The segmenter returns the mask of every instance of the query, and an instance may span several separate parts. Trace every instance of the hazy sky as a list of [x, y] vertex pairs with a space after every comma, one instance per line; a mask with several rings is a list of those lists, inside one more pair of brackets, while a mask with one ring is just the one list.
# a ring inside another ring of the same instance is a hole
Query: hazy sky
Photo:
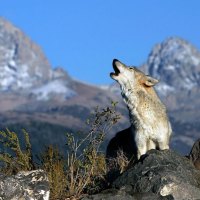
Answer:
[[72, 77], [89, 83], [100, 84], [105, 84], [113, 82], [108, 75], [112, 70], [111, 62], [113, 58], [117, 58], [129, 65], [140, 65], [145, 62], [149, 53], [154, 45], [171, 36], [179, 36], [193, 43], [196, 47], [200, 48], [200, 0], [104, 0], [10, 0], [0, 0], [0, 15], [4, 17], [20, 28], [34, 41], [41, 46], [48, 59], [53, 67], [60, 66], [64, 67]]

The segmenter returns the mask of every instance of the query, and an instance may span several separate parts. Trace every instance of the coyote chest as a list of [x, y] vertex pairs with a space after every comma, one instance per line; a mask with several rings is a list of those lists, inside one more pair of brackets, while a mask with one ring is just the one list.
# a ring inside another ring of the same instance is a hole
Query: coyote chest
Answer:
[[127, 105], [129, 112], [132, 133], [134, 137], [137, 148], [137, 154], [138, 160], [141, 155], [145, 154], [148, 150], [157, 148], [162, 150], [169, 148], [169, 141], [171, 133], [171, 127], [166, 113], [166, 109], [164, 105], [160, 100], [155, 91], [153, 86], [159, 81], [149, 76], [146, 76], [145, 74], [134, 67], [129, 68], [117, 60], [113, 60], [113, 67], [116, 73], [111, 73], [111, 77], [119, 83], [122, 91], [122, 96], [124, 100]]

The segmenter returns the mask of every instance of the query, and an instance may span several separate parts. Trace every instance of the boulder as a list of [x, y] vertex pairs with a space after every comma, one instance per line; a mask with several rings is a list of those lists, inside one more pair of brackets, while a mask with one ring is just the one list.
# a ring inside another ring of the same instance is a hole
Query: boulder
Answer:
[[152, 193], [134, 193], [128, 188], [125, 187], [118, 190], [116, 189], [110, 189], [106, 190], [99, 194], [93, 195], [91, 195], [82, 199], [83, 200], [173, 200], [173, 197], [169, 195], [165, 197], [163, 197], [159, 195]]
[[150, 150], [133, 166], [131, 167], [120, 176], [112, 183], [112, 187], [119, 190], [122, 188], [131, 188], [131, 193], [152, 193], [156, 194], [160, 196], [170, 196], [174, 199], [200, 199], [200, 171], [196, 169], [189, 159], [180, 155], [175, 152], [171, 150], [157, 151], [159, 150]]
[[196, 168], [197, 169], [199, 169], [200, 171], [200, 139], [198, 139], [194, 144], [189, 155], [189, 159], [190, 159]]
[[50, 189], [49, 187], [47, 174], [42, 170], [36, 170], [32, 171], [23, 171], [11, 176], [0, 175], [0, 200], [4, 200], [25, 199], [40, 200], [38, 199], [47, 200], [49, 199]]

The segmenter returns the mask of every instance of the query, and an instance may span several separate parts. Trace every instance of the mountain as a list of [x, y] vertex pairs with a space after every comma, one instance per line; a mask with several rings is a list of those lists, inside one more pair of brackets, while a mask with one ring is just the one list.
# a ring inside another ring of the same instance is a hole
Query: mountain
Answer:
[[0, 17], [0, 68], [1, 72], [0, 77], [1, 80], [0, 85], [0, 91], [5, 92], [17, 92], [17, 93], [35, 96], [39, 100], [48, 100], [52, 96], [59, 95], [59, 98], [68, 98], [77, 94], [71, 88], [71, 79], [67, 73], [61, 68], [57, 68], [53, 70], [50, 64], [42, 51], [40, 47], [33, 42], [20, 30], [4, 19]]
[[191, 96], [191, 93], [195, 93], [196, 96], [198, 92], [195, 90], [198, 90], [200, 83], [200, 52], [194, 47], [190, 44], [184, 40], [179, 38], [170, 38], [160, 44], [156, 45], [151, 52], [147, 61], [146, 68], [146, 72], [151, 75], [161, 80], [161, 82], [157, 88], [160, 94], [166, 97], [166, 96], [179, 93], [176, 97], [181, 96], [182, 101], [180, 101], [176, 104], [176, 108], [183, 106], [183, 107], [188, 106], [188, 99], [184, 98], [181, 94], [183, 94], [189, 97]]
[[184, 40], [179, 38], [174, 38], [172, 37], [159, 44], [155, 46], [149, 56], [147, 63], [147, 72], [153, 76], [158, 78], [162, 80], [162, 84], [160, 84], [160, 90], [164, 88], [165, 93], [169, 93], [175, 91], [179, 91], [186, 90], [188, 91], [194, 88], [199, 86], [200, 82], [200, 52], [194, 47], [190, 44]]
[[39, 46], [35, 44], [28, 38], [20, 30], [4, 19], [0, 18], [0, 66], [1, 72], [0, 76], [1, 80], [0, 85], [0, 91], [13, 90], [24, 90], [33, 86], [39, 85], [44, 82], [49, 80], [51, 77], [51, 67], [48, 61], [42, 52]]
[[172, 37], [167, 39], [161, 43], [155, 46], [150, 53], [146, 63], [142, 68], [146, 73], [150, 75], [159, 79], [160, 83], [156, 87], [157, 91], [164, 102], [167, 106], [169, 113], [174, 132], [173, 141], [173, 147], [177, 149], [181, 149], [182, 152], [188, 152], [195, 139], [200, 138], [200, 132], [199, 119], [200, 115], [197, 111], [200, 107], [200, 89], [200, 52], [192, 45], [188, 42], [180, 38]]
[[[115, 132], [123, 129], [129, 126], [129, 119], [127, 109], [121, 97], [119, 88], [117, 84], [99, 87], [77, 81], [71, 78], [69, 74], [61, 67], [53, 68], [48, 61], [40, 47], [32, 41], [19, 29], [3, 18], [0, 18], [0, 100], [1, 104], [0, 109], [0, 128], [4, 129], [7, 127], [11, 130], [18, 132], [21, 138], [21, 131], [24, 127], [30, 134], [33, 148], [36, 152], [41, 150], [42, 147], [51, 143], [64, 147], [66, 142], [65, 132], [73, 132], [77, 133], [77, 137], [83, 137], [76, 131], [80, 130], [85, 132], [88, 128], [85, 122], [96, 106], [104, 107], [110, 104], [111, 100], [118, 101], [117, 110], [122, 116], [120, 122], [108, 133], [107, 138], [112, 137]], [[171, 145], [173, 149], [175, 149], [184, 154], [188, 153], [193, 143], [199, 136], [200, 126], [198, 122], [200, 115], [197, 111], [200, 107], [200, 93], [199, 89], [200, 83], [200, 54], [198, 50], [188, 42], [175, 36], [167, 39], [153, 48], [145, 64], [139, 68], [161, 81], [156, 88], [161, 98], [167, 107], [174, 132]]]

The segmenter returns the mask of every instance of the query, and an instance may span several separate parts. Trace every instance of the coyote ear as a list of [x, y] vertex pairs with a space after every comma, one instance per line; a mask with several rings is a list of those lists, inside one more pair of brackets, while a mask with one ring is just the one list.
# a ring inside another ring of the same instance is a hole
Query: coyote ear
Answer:
[[145, 85], [150, 87], [153, 86], [159, 82], [160, 81], [149, 76], [146, 76], [146, 80], [144, 82]]

